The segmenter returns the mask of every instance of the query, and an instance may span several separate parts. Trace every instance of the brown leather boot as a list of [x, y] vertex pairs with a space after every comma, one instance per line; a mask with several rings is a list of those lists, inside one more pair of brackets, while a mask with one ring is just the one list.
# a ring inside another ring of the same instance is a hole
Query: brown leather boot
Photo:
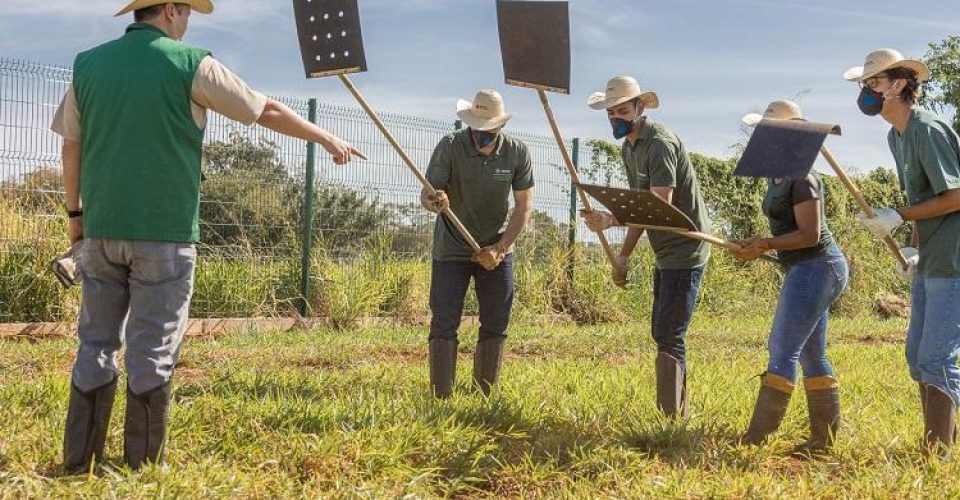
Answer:
[[499, 336], [482, 340], [478, 342], [474, 355], [473, 377], [475, 383], [485, 395], [489, 395], [490, 389], [492, 385], [497, 383], [502, 364], [503, 345], [506, 338], [505, 336]]
[[658, 409], [670, 418], [675, 418], [679, 415], [682, 419], [689, 415], [686, 386], [686, 371], [684, 366], [674, 357], [663, 352], [658, 352], [655, 364], [656, 382], [656, 400]]
[[458, 341], [455, 339], [446, 339], [436, 338], [429, 341], [429, 366], [430, 380], [434, 393], [437, 398], [444, 399], [449, 398], [452, 394], [455, 379]]
[[930, 384], [926, 384], [924, 409], [925, 435], [925, 454], [932, 455], [938, 455], [942, 458], [949, 458], [955, 437], [956, 425], [956, 405], [949, 395], [938, 387]]
[[767, 437], [778, 429], [786, 412], [794, 386], [789, 380], [774, 374], [765, 373], [762, 378], [761, 386], [750, 424], [747, 431], [741, 438], [740, 443], [750, 445], [758, 445], [763, 443]]
[[830, 376], [804, 378], [804, 385], [808, 406], [808, 411], [810, 430], [810, 435], [808, 439], [794, 449], [794, 454], [808, 456], [820, 453], [832, 447], [840, 424], [840, 403], [839, 384], [835, 378]]

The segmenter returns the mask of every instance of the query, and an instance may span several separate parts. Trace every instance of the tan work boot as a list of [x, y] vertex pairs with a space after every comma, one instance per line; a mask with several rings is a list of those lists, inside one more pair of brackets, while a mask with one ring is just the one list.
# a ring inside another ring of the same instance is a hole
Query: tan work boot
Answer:
[[820, 376], [804, 378], [804, 387], [807, 400], [810, 431], [810, 435], [808, 439], [794, 449], [794, 454], [807, 456], [820, 453], [832, 447], [840, 424], [840, 403], [839, 384], [833, 376]]
[[766, 373], [762, 377], [762, 381], [751, 422], [746, 433], [741, 437], [740, 443], [750, 445], [758, 445], [763, 443], [767, 437], [778, 429], [786, 412], [794, 386], [789, 380], [777, 375]]

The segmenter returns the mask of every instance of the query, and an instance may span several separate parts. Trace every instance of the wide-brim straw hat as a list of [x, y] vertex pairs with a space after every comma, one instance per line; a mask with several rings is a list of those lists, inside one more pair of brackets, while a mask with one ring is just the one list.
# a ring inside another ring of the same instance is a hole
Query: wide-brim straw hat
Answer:
[[499, 92], [489, 89], [479, 90], [472, 102], [460, 98], [456, 103], [457, 115], [470, 129], [484, 131], [495, 129], [504, 125], [512, 118], [512, 114], [506, 113], [503, 98]]
[[930, 78], [930, 70], [922, 61], [913, 59], [906, 59], [899, 51], [892, 49], [886, 48], [872, 51], [867, 55], [863, 66], [857, 66], [849, 69], [843, 73], [843, 78], [849, 81], [854, 81], [858, 82], [872, 77], [886, 70], [897, 68], [904, 68], [916, 71], [919, 81], [924, 81]]
[[756, 126], [761, 120], [766, 119], [797, 120], [803, 120], [802, 110], [799, 105], [792, 101], [786, 100], [776, 100], [771, 102], [762, 114], [756, 113], [751, 113], [742, 117], [742, 122], [749, 126]]
[[157, 5], [168, 3], [179, 3], [189, 5], [193, 11], [202, 14], [209, 14], [213, 12], [214, 8], [212, 0], [134, 0], [114, 15], [119, 16], [141, 9]]
[[591, 108], [597, 110], [604, 110], [631, 100], [638, 97], [646, 109], [655, 109], [659, 107], [659, 100], [656, 93], [648, 91], [643, 91], [635, 78], [627, 76], [618, 76], [611, 79], [608, 83], [604, 92], [596, 92], [590, 95], [587, 100], [587, 105]]

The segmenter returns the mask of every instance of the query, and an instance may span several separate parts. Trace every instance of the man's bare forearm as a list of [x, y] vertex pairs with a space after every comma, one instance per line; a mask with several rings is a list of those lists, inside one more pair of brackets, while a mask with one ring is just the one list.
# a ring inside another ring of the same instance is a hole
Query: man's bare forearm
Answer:
[[261, 126], [285, 135], [311, 142], [323, 144], [329, 142], [332, 138], [332, 134], [306, 120], [287, 106], [270, 98], [265, 108], [257, 122]]
[[82, 151], [80, 143], [68, 140], [64, 140], [62, 148], [62, 182], [64, 187], [66, 208], [69, 210], [74, 211], [81, 209], [80, 190], [80, 183]]

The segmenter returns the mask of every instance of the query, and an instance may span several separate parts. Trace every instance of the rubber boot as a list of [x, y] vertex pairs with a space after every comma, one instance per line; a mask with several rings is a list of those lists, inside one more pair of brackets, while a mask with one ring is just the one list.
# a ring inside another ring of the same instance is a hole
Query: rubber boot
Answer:
[[810, 431], [810, 436], [806, 441], [795, 448], [794, 454], [808, 456], [824, 452], [833, 445], [840, 423], [840, 401], [839, 384], [835, 378], [830, 376], [804, 378], [804, 386], [807, 400]]
[[430, 382], [436, 397], [442, 399], [448, 398], [452, 395], [456, 371], [457, 351], [458, 341], [455, 339], [442, 339], [438, 338], [429, 341], [429, 364]]
[[64, 446], [63, 450], [64, 470], [67, 475], [79, 475], [88, 473], [94, 460], [99, 462], [103, 456], [105, 442], [118, 380], [115, 378], [110, 382], [89, 392], [83, 392], [71, 383], [70, 396], [64, 435]]
[[498, 382], [502, 364], [502, 358], [505, 336], [498, 336], [485, 339], [478, 342], [474, 355], [474, 359], [473, 374], [474, 382], [485, 395], [489, 395], [491, 386]]
[[762, 378], [761, 386], [750, 424], [747, 431], [741, 438], [741, 443], [748, 445], [758, 445], [763, 443], [767, 437], [778, 429], [784, 417], [794, 386], [789, 380], [774, 374], [765, 373]]
[[133, 393], [131, 389], [127, 388], [127, 405], [124, 432], [124, 458], [126, 465], [135, 471], [147, 463], [163, 463], [163, 451], [165, 447], [171, 389], [170, 383], [168, 382], [158, 387], [139, 395]]
[[938, 455], [942, 458], [949, 458], [955, 437], [956, 423], [956, 404], [948, 394], [935, 385], [926, 384], [924, 410], [925, 408], [925, 429], [924, 433], [925, 439], [925, 455]]
[[658, 409], [666, 416], [675, 419], [678, 415], [683, 418], [688, 417], [688, 410], [686, 384], [686, 370], [682, 363], [672, 356], [663, 352], [658, 352], [655, 364], [656, 382], [656, 400]]

